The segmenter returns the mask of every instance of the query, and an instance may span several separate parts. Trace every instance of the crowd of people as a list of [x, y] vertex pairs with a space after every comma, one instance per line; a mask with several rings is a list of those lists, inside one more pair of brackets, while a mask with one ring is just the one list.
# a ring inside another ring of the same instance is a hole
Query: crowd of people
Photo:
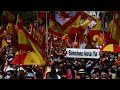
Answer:
[[[13, 51], [13, 50], [12, 46], [8, 46], [4, 48], [4, 52], [1, 54], [5, 57], [0, 59], [4, 62], [3, 63], [0, 67], [0, 79], [120, 79], [120, 66], [115, 63], [118, 58], [120, 58], [120, 54], [119, 53], [107, 52], [102, 52], [100, 53], [100, 57], [99, 59], [85, 58], [68, 58], [65, 56], [66, 52], [66, 49], [60, 45], [58, 46], [60, 47], [52, 46], [52, 47], [49, 57], [50, 65], [15, 65], [9, 64], [12, 59], [13, 58], [15, 54]], [[56, 38], [55, 39], [59, 42], [61, 41]]]
[[[50, 65], [15, 65], [9, 64], [10, 60], [11, 59], [5, 60], [5, 61], [0, 67], [0, 79], [119, 79], [120, 77], [120, 67], [114, 62], [120, 57], [118, 53], [105, 52], [101, 52], [100, 55], [100, 59], [96, 59], [78, 58], [67, 58], [65, 55], [66, 50], [62, 48], [61, 53], [58, 53], [57, 50], [54, 50], [55, 52], [51, 54], [49, 59], [50, 61]], [[7, 54], [9, 58], [10, 58], [9, 54]], [[9, 47], [10, 49], [11, 51], [11, 47]], [[4, 60], [6, 58], [5, 56]]]
[[[100, 60], [94, 59], [76, 59], [78, 58], [70, 59], [63, 56], [65, 55], [58, 55], [58, 57], [51, 56], [53, 59], [50, 64], [51, 65], [46, 66], [36, 65], [10, 65], [9, 62], [5, 62], [8, 63], [5, 67], [1, 66], [0, 71], [0, 78], [3, 79], [119, 79], [120, 77], [120, 67], [116, 66], [115, 61], [115, 59], [120, 57], [115, 54], [109, 53], [103, 53], [101, 56]], [[58, 59], [59, 56], [59, 61]], [[57, 61], [56, 59], [57, 57]]]

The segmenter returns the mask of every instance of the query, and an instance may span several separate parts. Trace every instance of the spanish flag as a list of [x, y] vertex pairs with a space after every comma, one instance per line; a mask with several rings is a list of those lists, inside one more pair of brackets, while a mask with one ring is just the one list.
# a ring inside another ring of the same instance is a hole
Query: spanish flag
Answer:
[[14, 23], [13, 22], [15, 18], [15, 12], [13, 11], [3, 11], [3, 15], [5, 20], [6, 20], [10, 23]]
[[93, 18], [94, 21], [97, 21], [97, 18], [84, 11], [83, 11], [81, 15], [81, 18], [84, 19], [89, 18], [87, 17]]
[[114, 16], [110, 26], [111, 28], [111, 30], [112, 38], [119, 43], [120, 35], [120, 31], [118, 19], [115, 17]]
[[41, 42], [43, 37], [43, 33], [41, 32], [40, 31], [34, 24], [35, 23], [30, 23], [30, 28], [32, 32], [31, 33], [31, 34], [33, 38], [39, 40], [37, 41]]
[[[98, 37], [99, 38], [101, 32], [102, 33], [102, 30], [101, 29], [102, 29], [102, 22], [100, 18], [97, 22], [97, 24], [93, 28], [89, 30], [87, 34], [87, 38], [88, 40], [87, 40], [88, 42], [87, 41], [88, 45], [90, 45], [93, 46], [95, 43], [99, 41]], [[96, 40], [93, 40], [93, 39], [96, 39]], [[97, 39], [98, 39], [98, 40]]]
[[[47, 60], [45, 56], [44, 51], [45, 48], [43, 49], [44, 46], [43, 45], [39, 45], [37, 41], [28, 33], [24, 27], [22, 27], [22, 30], [27, 38], [34, 51], [40, 56], [40, 54], [43, 58], [43, 60], [47, 63], [48, 60]], [[43, 41], [44, 41], [44, 40], [43, 39]]]
[[62, 37], [62, 33], [63, 33], [59, 24], [53, 20], [51, 19], [49, 19], [49, 25], [48, 32], [52, 34], [61, 38]]
[[[25, 51], [23, 50], [28, 51], [33, 51], [32, 47], [31, 47], [29, 42], [25, 34], [22, 29], [23, 29], [23, 23], [22, 19], [18, 14], [17, 18], [17, 22], [18, 32], [17, 31], [18, 40], [14, 41], [14, 43], [15, 41], [18, 46], [18, 49], [21, 50], [22, 50]], [[14, 37], [13, 36], [13, 38], [14, 38]], [[13, 43], [13, 45], [14, 45], [14, 44]]]
[[[77, 28], [79, 25], [79, 23], [78, 23], [81, 17], [80, 18], [81, 12], [80, 12], [78, 13], [74, 16], [70, 18], [70, 20], [66, 22], [66, 23], [61, 26], [62, 31], [63, 29], [64, 35], [69, 33], [70, 29], [71, 31], [71, 26], [72, 28], [74, 24]], [[76, 26], [75, 24], [76, 22]]]
[[15, 29], [15, 25], [12, 23], [8, 23], [6, 29], [7, 29], [6, 33], [12, 35], [14, 35], [16, 33]]
[[118, 24], [118, 22], [114, 16], [113, 19], [110, 23], [109, 23], [107, 31], [105, 33], [105, 37], [107, 44], [119, 44], [119, 34], [118, 36], [119, 32], [118, 30], [119, 30], [117, 22]]
[[105, 39], [102, 33], [100, 33], [100, 36], [96, 35], [93, 36], [93, 41], [97, 43], [97, 41], [99, 45], [104, 46], [105, 42], [104, 41]]
[[41, 25], [43, 21], [43, 20], [46, 16], [46, 12], [44, 11], [38, 11], [38, 21]]
[[100, 31], [102, 34], [102, 29], [101, 31], [102, 27], [102, 23], [101, 19], [97, 21], [97, 24], [92, 28], [94, 29], [90, 29], [87, 34], [88, 37], [93, 37], [95, 35], [100, 35]]
[[68, 34], [64, 34], [66, 35], [62, 36], [63, 44], [66, 44], [64, 45], [69, 47], [70, 38], [69, 38]]
[[0, 31], [0, 40], [1, 44], [0, 42], [0, 47], [2, 47], [2, 41], [5, 34], [4, 32], [5, 28], [6, 27], [2, 27]]
[[8, 46], [8, 44], [4, 38], [3, 37], [2, 44], [2, 48], [5, 48], [3, 47]]
[[69, 11], [60, 11], [60, 14], [59, 14], [62, 19], [62, 17], [65, 18], [69, 18]]

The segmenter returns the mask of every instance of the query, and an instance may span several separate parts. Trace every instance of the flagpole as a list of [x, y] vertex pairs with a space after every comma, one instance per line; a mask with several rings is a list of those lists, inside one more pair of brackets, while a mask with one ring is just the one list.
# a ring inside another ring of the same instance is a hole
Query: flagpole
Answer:
[[50, 55], [51, 55], [52, 47], [52, 41], [51, 39], [50, 51]]
[[38, 19], [38, 11], [35, 11], [37, 19], [37, 27], [39, 30]]
[[[20, 72], [20, 50], [18, 50], [18, 55], [19, 53], [18, 58], [18, 68]], [[19, 18], [19, 14], [18, 12], [16, 24], [16, 26]], [[20, 38], [20, 33], [17, 34], [19, 34], [19, 38], [18, 39]]]
[[[114, 23], [112, 23], [112, 24], [112, 28], [110, 37], [112, 37], [113, 30], [114, 24]], [[116, 14], [115, 15], [114, 13], [113, 18], [112, 22], [113, 22], [114, 22], [114, 18]]]
[[46, 12], [46, 43], [47, 55], [48, 58], [48, 28], [47, 23], [48, 25], [47, 14], [47, 10]]
[[2, 20], [2, 24], [4, 27], [4, 18], [3, 20], [4, 16], [4, 12], [3, 10]]
[[[103, 15], [103, 26], [102, 27], [103, 31], [103, 35], [104, 37], [105, 38], [105, 18], [106, 12], [104, 12]], [[104, 38], [104, 43], [106, 44], [106, 41]]]
[[76, 33], [74, 42], [73, 43], [73, 47], [74, 49], [74, 44], [76, 42], [77, 34], [78, 33]]

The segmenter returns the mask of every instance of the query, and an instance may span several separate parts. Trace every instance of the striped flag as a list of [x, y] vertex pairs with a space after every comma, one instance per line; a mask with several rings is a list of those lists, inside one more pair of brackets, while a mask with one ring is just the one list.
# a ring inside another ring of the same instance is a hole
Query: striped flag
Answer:
[[15, 18], [15, 14], [16, 15], [14, 11], [3, 11], [3, 15], [5, 20], [7, 20], [10, 24], [12, 21], [12, 24]]

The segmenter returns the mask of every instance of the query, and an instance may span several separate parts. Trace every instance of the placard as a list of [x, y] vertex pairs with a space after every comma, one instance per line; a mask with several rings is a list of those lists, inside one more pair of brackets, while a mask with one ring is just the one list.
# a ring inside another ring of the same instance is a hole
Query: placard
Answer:
[[66, 57], [71, 58], [100, 58], [100, 49], [85, 49], [71, 48], [66, 48], [67, 53], [66, 56]]

